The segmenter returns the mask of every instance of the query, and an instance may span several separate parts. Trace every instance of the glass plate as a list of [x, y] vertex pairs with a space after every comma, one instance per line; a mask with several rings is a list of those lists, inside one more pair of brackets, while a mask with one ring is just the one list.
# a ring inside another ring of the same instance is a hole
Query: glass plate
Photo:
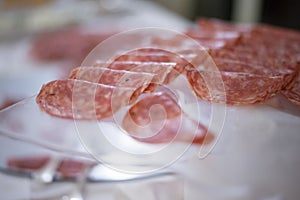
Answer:
[[193, 145], [181, 142], [174, 142], [159, 144], [154, 144], [139, 142], [128, 135], [117, 125], [111, 121], [107, 120], [101, 121], [77, 121], [53, 117], [41, 111], [35, 101], [36, 96], [32, 96], [17, 103], [1, 111], [0, 112], [0, 134], [10, 138], [34, 144], [53, 151], [70, 155], [95, 159], [100, 162], [108, 165], [113, 168], [132, 172], [151, 171], [162, 168], [180, 160], [184, 160], [188, 158], [186, 152], [190, 150]]

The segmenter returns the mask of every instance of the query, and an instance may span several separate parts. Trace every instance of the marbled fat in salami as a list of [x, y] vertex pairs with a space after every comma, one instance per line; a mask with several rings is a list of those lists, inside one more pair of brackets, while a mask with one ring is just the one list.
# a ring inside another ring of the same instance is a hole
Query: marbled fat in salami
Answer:
[[129, 52], [125, 54], [119, 55], [118, 57], [118, 54], [114, 60], [115, 61], [130, 61], [149, 62], [171, 62], [176, 63], [176, 66], [174, 66], [174, 69], [178, 70], [178, 73], [182, 71], [184, 66], [188, 64], [181, 56], [175, 53], [177, 52], [170, 52], [162, 49], [148, 48], [143, 48], [145, 49], [140, 49]]
[[140, 141], [150, 143], [165, 143], [174, 141], [189, 142], [199, 143], [200, 144], [204, 142], [205, 137], [207, 133], [207, 128], [201, 124], [196, 122], [191, 119], [182, 111], [180, 107], [174, 99], [166, 92], [158, 92], [149, 94], [143, 98], [131, 107], [125, 116], [122, 123], [122, 127], [127, 131], [129, 135]]
[[298, 72], [298, 75], [294, 84], [290, 86], [292, 87], [291, 88], [283, 90], [282, 93], [285, 97], [293, 103], [297, 105], [300, 105], [300, 72]]
[[106, 39], [110, 36], [116, 33], [116, 31], [105, 32], [99, 33], [91, 33], [85, 32], [77, 28], [67, 28], [62, 30], [54, 31], [50, 32], [39, 35], [33, 39], [31, 52], [34, 58], [41, 61], [63, 61], [67, 60], [71, 61], [76, 64], [80, 64], [93, 48], [94, 48], [101, 42]]
[[[157, 123], [165, 122], [162, 130], [156, 130], [172, 135], [172, 126], [176, 128], [180, 118], [184, 119], [187, 125], [189, 120], [184, 113], [170, 117], [168, 110], [176, 110], [176, 101], [172, 102], [167, 98], [162, 100], [160, 96], [150, 93], [156, 90], [158, 85], [166, 85], [175, 80], [178, 75], [182, 74], [186, 75], [191, 88], [197, 97], [208, 101], [233, 105], [245, 105], [263, 102], [281, 91], [289, 99], [295, 103], [299, 103], [299, 79], [296, 78], [300, 67], [300, 34], [296, 31], [265, 25], [239, 25], [219, 20], [200, 19], [196, 23], [196, 27], [187, 30], [187, 36], [185, 37], [178, 36], [170, 38], [156, 37], [150, 43], [153, 47], [137, 49], [118, 55], [112, 55], [111, 62], [99, 62], [89, 67], [84, 67], [76, 69], [71, 73], [70, 78], [80, 80], [60, 80], [48, 83], [41, 90], [37, 98], [37, 102], [43, 110], [53, 115], [66, 118], [87, 119], [102, 119], [110, 116], [122, 106], [133, 102], [140, 93], [148, 92], [141, 101], [131, 108], [131, 111], [137, 109], [140, 116], [132, 116], [129, 112], [124, 120], [124, 127], [129, 131], [141, 129], [130, 125], [134, 123], [139, 124], [138, 119], [146, 119], [141, 105], [148, 101], [150, 106], [155, 101], [151, 98], [155, 96], [156, 100], [175, 105], [172, 109], [167, 106], [164, 120], [159, 120], [158, 116], [154, 118]], [[189, 37], [195, 40], [185, 40]], [[161, 127], [156, 124], [153, 128]], [[131, 116], [134, 120], [128, 121]], [[155, 105], [151, 111], [155, 111]], [[80, 86], [74, 87], [75, 83]], [[92, 100], [89, 104], [88, 98]], [[164, 107], [164, 103], [160, 104]]]
[[[294, 76], [294, 71], [290, 70], [282, 70], [280, 69], [272, 70], [263, 66], [246, 62], [242, 62], [231, 60], [221, 60], [215, 59], [215, 62], [218, 67], [223, 82], [225, 87], [226, 95], [226, 102], [229, 104], [240, 105], [247, 104], [251, 104], [263, 102], [268, 99], [272, 97], [288, 84]], [[206, 77], [206, 74], [202, 75]]]
[[111, 116], [122, 106], [130, 104], [132, 101], [136, 100], [139, 94], [136, 92], [136, 88], [131, 88], [110, 86], [102, 84], [91, 83], [86, 81], [70, 79], [64, 80], [57, 80], [48, 83], [41, 88], [40, 92], [36, 98], [37, 103], [41, 109], [51, 115], [63, 118], [89, 120], [100, 120]]
[[101, 62], [97, 62], [94, 66], [95, 67], [105, 68], [106, 67], [110, 69], [119, 70], [123, 70], [132, 72], [143, 73], [149, 73], [154, 74], [154, 76], [151, 82], [147, 88], [146, 87], [145, 92], [152, 92], [156, 89], [158, 85], [167, 84], [167, 81], [169, 81], [171, 75], [170, 74], [172, 70], [175, 65], [175, 63], [170, 63], [150, 62], [129, 61], [116, 61], [110, 64], [109, 64]]
[[232, 31], [236, 32], [237, 31], [241, 33], [246, 32], [247, 32], [252, 29], [253, 25], [244, 24], [240, 24], [230, 23], [230, 22], [218, 19], [200, 18], [196, 21], [196, 26], [198, 29], [202, 29], [208, 31]]
[[218, 49], [223, 48], [226, 46], [235, 44], [239, 39], [240, 37], [240, 33], [236, 31], [211, 31], [199, 29], [193, 29], [187, 31], [186, 34], [193, 39], [199, 43], [203, 48], [208, 50], [211, 49]]
[[[178, 49], [176, 46], [176, 49], [168, 48], [166, 49], [172, 49], [172, 52], [163, 49], [163, 45], [160, 49], [152, 48], [144, 48], [135, 50], [122, 55], [116, 56], [116, 57], [113, 62], [113, 63], [117, 61], [129, 61], [148, 62], [169, 63], [175, 63], [175, 64], [172, 69], [168, 74], [167, 78], [166, 79], [166, 83], [167, 83], [175, 79], [178, 75], [184, 71], [185, 66], [189, 65], [189, 59], [191, 60], [195, 58], [197, 55], [191, 54], [190, 51], [187, 55], [185, 52], [181, 52], [185, 48]], [[190, 55], [193, 58], [189, 58]]]
[[256, 74], [251, 73], [220, 71], [200, 71], [196, 68], [191, 68], [187, 70], [187, 76], [190, 83], [195, 93], [199, 98], [213, 102], [220, 103], [224, 103], [232, 105], [241, 105], [254, 104], [262, 102], [270, 98], [282, 89], [282, 77], [278, 76], [267, 76]]
[[297, 75], [297, 64], [283, 59], [282, 60], [276, 59], [260, 59], [258, 56], [256, 60], [250, 57], [245, 57], [239, 56], [235, 56], [238, 57], [234, 59], [230, 58], [231, 59], [216, 58], [214, 59], [221, 71], [224, 68], [236, 71], [242, 71], [246, 73], [253, 73], [268, 76], [281, 76], [283, 80], [282, 81], [282, 89], [289, 87], [290, 83], [291, 85], [295, 79]]
[[[201, 67], [193, 66], [187, 68], [187, 75], [193, 89], [198, 97], [215, 102], [225, 102], [229, 104], [239, 105], [257, 103], [262, 102], [271, 97], [283, 89], [287, 90], [294, 84], [297, 74], [300, 62], [299, 56], [300, 48], [300, 34], [295, 31], [264, 25], [239, 25], [219, 20], [201, 19], [197, 22], [197, 27], [186, 32], [193, 38], [217, 39], [222, 38], [226, 45], [219, 48], [207, 48], [212, 61], [205, 63]], [[225, 33], [236, 33], [236, 38], [231, 38]], [[215, 65], [217, 70], [211, 69], [211, 65]], [[224, 36], [218, 36], [218, 33], [224, 33]], [[222, 85], [224, 87], [222, 92]]]
[[153, 78], [156, 74], [141, 72], [136, 72], [121, 70], [115, 70], [107, 68], [95, 67], [78, 67], [71, 71], [70, 76], [69, 74], [69, 79], [73, 79], [89, 81], [90, 82], [103, 84], [112, 86], [127, 87], [133, 87], [140, 88], [141, 93], [143, 93], [146, 88], [148, 88], [149, 84], [151, 83]]

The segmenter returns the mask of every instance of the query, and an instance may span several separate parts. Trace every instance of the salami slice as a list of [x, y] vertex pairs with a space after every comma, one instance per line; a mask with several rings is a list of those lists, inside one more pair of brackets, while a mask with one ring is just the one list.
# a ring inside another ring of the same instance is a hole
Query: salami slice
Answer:
[[93, 66], [103, 68], [107, 67], [111, 69], [118, 70], [123, 70], [132, 72], [143, 73], [149, 73], [154, 74], [154, 76], [151, 82], [144, 92], [150, 92], [154, 91], [157, 87], [159, 85], [163, 84], [167, 84], [167, 83], [171, 77], [170, 73], [175, 65], [175, 63], [167, 63], [149, 62], [129, 61], [115, 61], [114, 63], [108, 64], [104, 62], [98, 62]]
[[244, 24], [238, 24], [230, 23], [230, 22], [218, 19], [200, 18], [198, 20], [197, 18], [196, 24], [199, 29], [201, 29], [213, 31], [234, 31], [243, 32], [247, 32], [252, 29], [253, 26], [252, 25]]
[[236, 40], [240, 37], [240, 33], [237, 31], [211, 31], [203, 29], [202, 29], [196, 28], [198, 29], [192, 29], [187, 31], [186, 34], [191, 37], [193, 38], [210, 39], [214, 39], [231, 40]]
[[172, 69], [168, 74], [166, 78], [166, 83], [171, 81], [175, 79], [178, 75], [179, 74], [183, 72], [185, 67], [186, 66], [190, 64], [187, 58], [191, 59], [190, 60], [194, 59], [197, 55], [185, 52], [181, 51], [185, 49], [182, 49], [175, 47], [177, 49], [170, 48], [166, 48], [172, 50], [172, 52], [164, 50], [163, 51], [164, 46], [161, 46], [161, 48], [144, 48], [135, 50], [122, 55], [116, 56], [114, 62], [117, 61], [128, 61], [149, 62], [154, 62], [175, 63], [175, 64]]
[[145, 97], [132, 106], [125, 116], [122, 123], [123, 128], [127, 131], [129, 135], [140, 141], [150, 143], [165, 143], [174, 141], [187, 142], [192, 142], [200, 144], [204, 142], [205, 137], [207, 133], [206, 127], [201, 124], [197, 123], [189, 118], [185, 113], [183, 113], [180, 107], [174, 99], [166, 92], [159, 92], [155, 93], [149, 94]]
[[116, 33], [116, 31], [112, 31], [99, 33], [92, 33], [84, 32], [78, 28], [67, 28], [62, 30], [45, 33], [34, 38], [33, 41], [31, 52], [34, 58], [38, 60], [45, 61], [55, 61], [68, 60], [73, 62], [76, 64], [80, 64], [85, 57], [95, 47], [101, 42], [106, 39], [110, 36]]
[[213, 102], [218, 103], [224, 103], [232, 105], [243, 105], [259, 103], [265, 101], [273, 96], [282, 89], [282, 84], [283, 80], [281, 76], [267, 76], [256, 74], [251, 73], [220, 71], [208, 71], [204, 70], [200, 71], [196, 68], [191, 68], [187, 70], [187, 76], [190, 83], [195, 93], [199, 98]]
[[208, 50], [213, 49], [218, 49], [233, 45], [238, 41], [241, 35], [238, 31], [221, 31], [209, 30], [197, 28], [198, 29], [191, 29], [186, 32], [187, 35], [198, 42], [201, 46]]
[[116, 57], [114, 61], [130, 61], [149, 62], [171, 62], [176, 63], [175, 69], [179, 71], [179, 72], [182, 71], [184, 66], [188, 64], [180, 55], [175, 52], [171, 52], [161, 49], [147, 48], [143, 48], [145, 49], [140, 49], [132, 51], [122, 55], [116, 56]]
[[125, 87], [135, 87], [140, 88], [141, 94], [147, 88], [152, 81], [152, 80], [155, 75], [156, 74], [140, 72], [136, 72], [121, 70], [115, 70], [107, 68], [95, 67], [78, 67], [71, 71], [70, 75], [69, 76], [70, 79], [74, 79], [83, 80], [95, 83], [97, 83], [114, 86]]
[[[222, 48], [209, 48], [209, 53], [214, 63], [218, 70], [212, 70], [209, 66], [205, 66], [200, 69], [189, 67], [187, 71], [188, 78], [197, 96], [201, 98], [215, 102], [221, 102], [226, 99], [226, 103], [230, 104], [239, 105], [255, 103], [261, 102], [271, 97], [283, 89], [287, 91], [294, 83], [299, 69], [300, 34], [296, 31], [265, 25], [240, 25], [234, 24], [220, 20], [202, 19], [197, 20], [197, 28], [188, 32], [192, 38], [223, 38], [226, 43]], [[238, 36], [234, 42], [227, 40], [226, 32], [235, 32]], [[222, 36], [215, 36], [215, 33], [226, 33]], [[221, 85], [225, 86], [225, 91], [221, 91]], [[207, 35], [204, 33], [211, 33]], [[212, 62], [207, 64], [211, 65]]]
[[[252, 28], [250, 33], [254, 35], [257, 39], [264, 39], [264, 41], [272, 43], [274, 45], [288, 45], [292, 48], [294, 48], [299, 49], [300, 37], [299, 31], [294, 30], [285, 28], [277, 27], [265, 24], [261, 24]], [[276, 42], [274, 42], [274, 38], [276, 38]]]
[[256, 74], [263, 74], [271, 76], [283, 76], [283, 88], [287, 87], [294, 81], [297, 74], [298, 62], [295, 58], [290, 55], [271, 52], [265, 49], [265, 50], [253, 48], [254, 49], [243, 47], [245, 48], [238, 47], [234, 47], [230, 49], [214, 50], [210, 50], [210, 54], [214, 60], [220, 68], [221, 71], [223, 66], [219, 66], [220, 62], [224, 62], [229, 64], [233, 68], [230, 70], [236, 70], [237, 64], [233, 65], [232, 63], [239, 63], [245, 66], [249, 66], [242, 69], [237, 69], [241, 72], [249, 73], [253, 73], [254, 70]]
[[224, 59], [214, 58], [214, 60], [219, 69], [222, 71], [230, 72], [230, 71], [261, 75], [268, 77], [268, 76], [272, 77], [282, 77], [282, 89], [289, 87], [294, 81], [297, 74], [296, 65], [296, 64], [290, 62], [288, 63], [283, 60], [260, 60], [258, 57], [257, 61], [250, 57], [248, 57], [234, 56], [238, 58], [236, 59]]
[[[198, 26], [196, 30], [200, 30], [194, 34], [196, 38], [198, 33], [201, 37], [201, 32], [215, 32], [219, 33], [226, 32], [236, 32], [240, 34], [240, 36], [236, 43], [230, 43], [224, 46], [227, 47], [231, 47], [230, 49], [236, 53], [239, 54], [243, 48], [248, 52], [255, 53], [261, 58], [273, 60], [275, 56], [280, 56], [281, 59], [283, 55], [284, 56], [289, 55], [293, 58], [299, 54], [300, 46], [300, 36], [299, 32], [292, 30], [284, 28], [277, 27], [264, 24], [256, 25], [245, 25], [235, 24], [220, 20], [212, 19], [206, 19], [202, 18], [197, 21]], [[258, 58], [254, 57], [253, 59], [255, 60]]]
[[44, 111], [51, 115], [63, 118], [85, 120], [98, 120], [112, 116], [121, 106], [127, 105], [137, 99], [139, 92], [136, 92], [136, 88], [130, 88], [110, 86], [101, 84], [92, 83], [80, 80], [69, 79], [65, 80], [57, 80], [48, 83], [42, 87], [36, 99], [36, 101], [42, 111]]

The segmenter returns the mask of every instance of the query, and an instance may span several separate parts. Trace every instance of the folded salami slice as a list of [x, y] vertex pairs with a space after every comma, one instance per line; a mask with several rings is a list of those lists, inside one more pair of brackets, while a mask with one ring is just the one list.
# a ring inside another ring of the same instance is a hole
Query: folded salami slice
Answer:
[[69, 76], [70, 79], [74, 79], [83, 80], [95, 83], [97, 83], [114, 86], [125, 87], [133, 87], [140, 88], [140, 92], [143, 93], [146, 88], [148, 88], [149, 84], [151, 83], [153, 78], [156, 75], [152, 73], [139, 72], [135, 72], [122, 70], [115, 70], [107, 68], [95, 67], [78, 67], [71, 71], [70, 75]]
[[36, 98], [36, 101], [42, 111], [44, 111], [51, 115], [63, 118], [85, 120], [98, 120], [112, 116], [122, 106], [127, 105], [136, 100], [140, 93], [136, 88], [122, 87], [110, 86], [102, 84], [98, 84], [80, 80], [68, 79], [64, 80], [57, 80], [48, 83], [41, 88], [40, 92]]
[[201, 124], [196, 122], [191, 119], [182, 111], [180, 107], [170, 94], [163, 91], [149, 94], [132, 106], [125, 116], [122, 123], [122, 127], [127, 131], [129, 135], [140, 141], [150, 143], [166, 143], [175, 141], [196, 143], [200, 144], [204, 142], [205, 137], [207, 133], [207, 128]]

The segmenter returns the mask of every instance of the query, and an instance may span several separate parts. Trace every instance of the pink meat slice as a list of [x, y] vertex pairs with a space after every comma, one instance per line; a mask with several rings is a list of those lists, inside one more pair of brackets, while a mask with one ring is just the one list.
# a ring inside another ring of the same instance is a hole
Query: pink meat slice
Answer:
[[112, 86], [101, 84], [91, 83], [86, 81], [70, 79], [58, 80], [50, 82], [44, 85], [37, 96], [36, 101], [41, 110], [53, 116], [70, 119], [87, 120], [100, 120], [112, 116], [122, 106], [127, 105], [135, 101], [140, 94], [138, 88], [120, 87]]
[[100, 33], [92, 33], [84, 32], [78, 28], [67, 28], [56, 31], [45, 33], [39, 35], [33, 39], [31, 52], [34, 58], [41, 61], [55, 61], [68, 60], [72, 61], [76, 64], [80, 64], [93, 48], [94, 48], [101, 42], [117, 32], [118, 31], [112, 31]]
[[[199, 98], [219, 103], [224, 102], [235, 105], [243, 105], [263, 102], [282, 90], [289, 91], [292, 86], [297, 87], [296, 80], [300, 63], [299, 55], [300, 49], [300, 32], [267, 25], [239, 25], [220, 20], [206, 19], [198, 19], [196, 28], [189, 31], [190, 36], [195, 38], [218, 39], [222, 38], [226, 43], [223, 47], [217, 48], [207, 48], [212, 61], [204, 64], [202, 67], [193, 66], [186, 68], [186, 74], [195, 93]], [[295, 87], [289, 96], [295, 96]], [[232, 42], [234, 38], [232, 32], [237, 34], [236, 40]], [[212, 69], [210, 65], [214, 65], [217, 69]]]
[[114, 61], [129, 61], [150, 62], [168, 62], [177, 63], [174, 67], [175, 70], [179, 73], [181, 73], [186, 65], [188, 65], [188, 63], [181, 54], [177, 53], [176, 50], [175, 50], [171, 52], [170, 51], [158, 48], [141, 48], [121, 55], [117, 55]]
[[69, 76], [69, 79], [85, 80], [86, 81], [94, 83], [98, 83], [107, 85], [123, 87], [135, 87], [140, 88], [140, 93], [144, 92], [151, 82], [155, 74], [142, 72], [136, 72], [121, 70], [115, 70], [107, 68], [95, 67], [79, 67], [72, 70]]
[[99, 62], [98, 62], [93, 66], [95, 67], [104, 68], [108, 67], [107, 68], [115, 70], [123, 70], [131, 72], [142, 73], [149, 73], [154, 75], [152, 81], [144, 91], [145, 92], [152, 92], [156, 90], [157, 86], [165, 84], [170, 80], [172, 75], [170, 74], [174, 67], [175, 63], [169, 63], [151, 62], [129, 61], [115, 61], [111, 63]]
[[[177, 76], [183, 72], [185, 67], [190, 64], [189, 59], [195, 58], [198, 55], [194, 55], [189, 52], [188, 53], [184, 52], [180, 52], [185, 49], [179, 48], [177, 46], [164, 50], [164, 46], [160, 46], [162, 47], [152, 48], [143, 48], [132, 51], [125, 54], [120, 55], [116, 55], [116, 56], [113, 63], [112, 64], [117, 61], [129, 61], [146, 62], [167, 63], [173, 63], [175, 64], [172, 69], [168, 74], [166, 78], [165, 83], [168, 83], [174, 80]], [[172, 50], [172, 52], [168, 51], [168, 50]], [[188, 57], [192, 56], [192, 58]]]
[[208, 134], [207, 128], [203, 125], [192, 120], [182, 111], [180, 107], [171, 95], [164, 91], [149, 94], [140, 100], [129, 109], [123, 120], [122, 127], [127, 131], [129, 135], [142, 142], [153, 143], [165, 143], [174, 141], [187, 142], [201, 144], [208, 138], [212, 139], [212, 135]]

